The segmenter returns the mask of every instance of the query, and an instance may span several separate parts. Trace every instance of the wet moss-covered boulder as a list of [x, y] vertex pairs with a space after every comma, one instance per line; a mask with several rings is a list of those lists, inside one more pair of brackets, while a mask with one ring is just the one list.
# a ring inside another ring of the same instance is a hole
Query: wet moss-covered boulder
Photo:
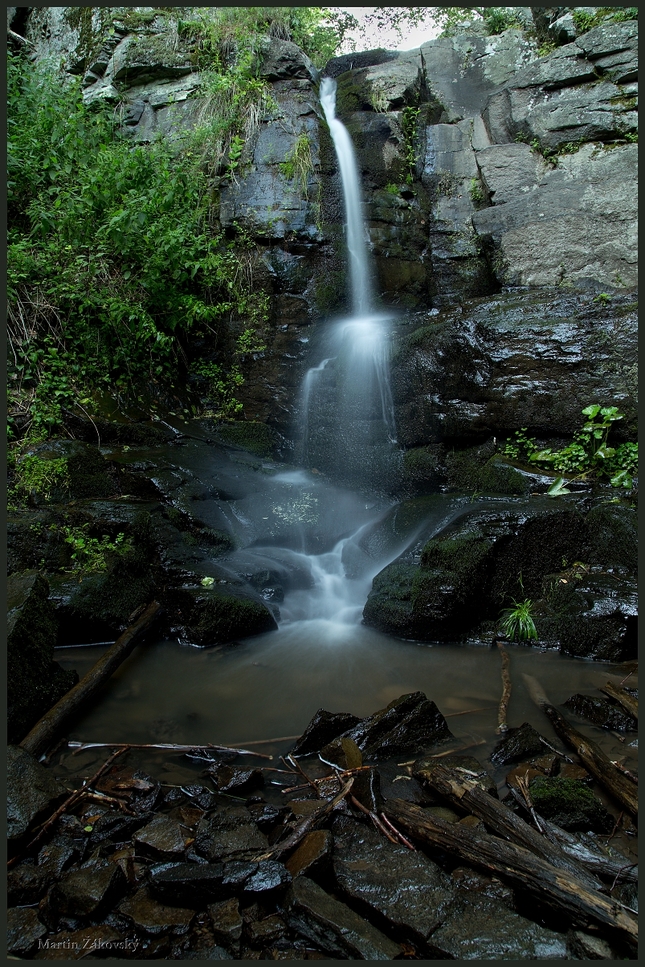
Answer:
[[10, 742], [19, 742], [42, 715], [58, 701], [78, 680], [78, 674], [72, 670], [65, 671], [54, 660], [54, 646], [56, 642], [57, 626], [53, 605], [49, 600], [49, 584], [36, 570], [10, 576], [8, 583], [8, 656], [7, 668], [8, 690], [8, 737]]
[[501, 610], [517, 598], [531, 600], [535, 605], [535, 617], [539, 638], [559, 644], [564, 653], [603, 660], [623, 660], [634, 656], [636, 621], [635, 574], [614, 561], [632, 559], [635, 549], [635, 531], [631, 515], [617, 516], [621, 536], [618, 549], [612, 549], [608, 531], [612, 522], [601, 507], [588, 512], [589, 503], [572, 500], [556, 504], [547, 498], [506, 505], [482, 498], [473, 510], [468, 505], [420, 548], [415, 542], [401, 556], [376, 575], [362, 615], [365, 623], [388, 633], [419, 640], [456, 640], [470, 633], [492, 632], [499, 623]]
[[638, 610], [637, 587], [633, 576], [623, 569], [596, 567], [586, 568], [571, 577], [571, 573], [549, 576], [546, 580], [544, 613], [539, 621], [543, 636], [558, 640], [563, 654], [606, 661], [622, 661], [637, 657], [637, 624]]
[[202, 646], [206, 646], [230, 642], [236, 639], [248, 637], [277, 629], [277, 623], [274, 616], [264, 603], [259, 600], [241, 593], [217, 588], [189, 589], [188, 595], [190, 612], [186, 622], [186, 631], [192, 643]]
[[32, 466], [37, 467], [40, 463], [44, 472], [49, 464], [64, 468], [64, 473], [59, 474], [51, 487], [45, 492], [34, 491], [34, 499], [60, 500], [69, 498], [106, 497], [115, 493], [115, 486], [108, 472], [109, 466], [97, 446], [77, 440], [66, 439], [49, 441], [31, 448], [22, 459], [35, 461]]
[[537, 776], [530, 783], [530, 791], [536, 811], [547, 819], [568, 830], [591, 831], [599, 833], [610, 833], [614, 827], [615, 820], [603, 804], [588, 787], [578, 780], [559, 777]]
[[226, 444], [246, 450], [258, 456], [269, 457], [273, 455], [279, 444], [279, 439], [276, 433], [266, 424], [255, 421], [232, 421], [216, 426], [215, 433], [217, 439]]
[[123, 546], [123, 552], [106, 552], [104, 568], [96, 573], [67, 574], [52, 579], [52, 587], [57, 599], [57, 615], [61, 627], [60, 638], [67, 642], [98, 641], [117, 636], [129, 623], [134, 612], [154, 599], [159, 591], [154, 566], [158, 554], [149, 513], [125, 506], [114, 509], [114, 517], [110, 517], [110, 508], [100, 504], [87, 510], [98, 531], [111, 531], [113, 538], [117, 532], [125, 534], [128, 544]]

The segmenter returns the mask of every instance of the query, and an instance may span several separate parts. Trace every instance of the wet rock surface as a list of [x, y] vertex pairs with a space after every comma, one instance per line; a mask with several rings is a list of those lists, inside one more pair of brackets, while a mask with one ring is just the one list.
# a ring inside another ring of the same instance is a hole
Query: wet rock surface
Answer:
[[[14, 955], [50, 959], [81, 956], [85, 949], [148, 959], [400, 959], [572, 959], [605, 951], [603, 932], [592, 942], [582, 930], [573, 937], [547, 907], [536, 908], [518, 886], [452, 859], [449, 850], [429, 849], [408, 840], [388, 819], [389, 803], [405, 791], [429, 822], [445, 822], [486, 837], [481, 819], [423, 790], [438, 763], [461, 784], [471, 784], [496, 801], [500, 764], [523, 761], [506, 775], [507, 786], [530, 790], [535, 810], [579, 849], [598, 849], [592, 833], [615, 834], [620, 824], [590, 788], [588, 775], [574, 763], [546, 748], [527, 723], [506, 737], [499, 760], [440, 750], [418, 726], [422, 711], [433, 729], [438, 715], [445, 743], [445, 719], [423, 693], [407, 693], [366, 718], [317, 711], [313, 723], [348, 725], [356, 740], [341, 735], [334, 739], [341, 751], [355, 750], [360, 764], [327, 765], [324, 755], [305, 754], [298, 760], [311, 788], [300, 790], [301, 770], [281, 779], [281, 788], [292, 785], [288, 799], [266, 786], [235, 793], [243, 802], [231, 803], [229, 795], [198, 784], [164, 787], [148, 773], [118, 762], [96, 782], [108, 801], [82, 800], [54, 824], [44, 842], [18, 856], [9, 872], [9, 948]], [[229, 756], [204, 773], [208, 784], [226, 769], [238, 774], [247, 771]], [[408, 764], [382, 750], [410, 748], [420, 741], [425, 752]], [[608, 933], [612, 951], [630, 957], [630, 946]], [[331, 801], [350, 780], [346, 795], [330, 810]], [[611, 854], [627, 870], [630, 861], [615, 850]], [[633, 884], [614, 885], [610, 889], [626, 891]], [[299, 744], [315, 733], [309, 726]]]
[[65, 788], [55, 780], [51, 773], [41, 766], [33, 756], [21, 748], [11, 745], [7, 748], [7, 787], [8, 791], [7, 808], [7, 835], [9, 843], [16, 842], [24, 835], [37, 817], [64, 796]]

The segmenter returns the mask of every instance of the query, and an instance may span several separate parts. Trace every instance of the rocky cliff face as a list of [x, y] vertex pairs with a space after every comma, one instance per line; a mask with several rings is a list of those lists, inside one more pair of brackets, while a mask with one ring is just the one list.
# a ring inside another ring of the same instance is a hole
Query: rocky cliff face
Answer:
[[[636, 285], [637, 21], [603, 24], [578, 36], [568, 8], [538, 8], [537, 28], [564, 44], [546, 53], [528, 32], [512, 29], [497, 36], [462, 35], [434, 40], [402, 55], [380, 51], [335, 58], [324, 70], [338, 82], [337, 112], [353, 135], [363, 182], [366, 214], [380, 300], [384, 306], [410, 311], [451, 308], [469, 299], [495, 295], [498, 318], [508, 287], [551, 290], [550, 303], [585, 290], [590, 298], [631, 289]], [[213, 223], [234, 239], [242, 234], [255, 245], [248, 270], [271, 297], [272, 321], [262, 336], [267, 348], [252, 364], [245, 390], [245, 414], [289, 433], [297, 387], [304, 369], [311, 323], [347, 308], [342, 198], [336, 160], [317, 97], [318, 74], [304, 54], [290, 42], [267, 38], [260, 71], [271, 87], [271, 108], [259, 117], [235, 175], [221, 178], [213, 197]], [[113, 101], [132, 140], [143, 143], [159, 136], [177, 138], [200, 123], [208, 107], [190, 45], [177, 26], [194, 8], [174, 8], [175, 14], [144, 7], [58, 8], [33, 8], [24, 29], [37, 57], [61, 56], [66, 70], [83, 77], [84, 99]], [[633, 313], [615, 310], [609, 297], [575, 336], [576, 350], [561, 353], [559, 387], [586, 374], [579, 385], [597, 392], [597, 354], [586, 343], [619, 333], [605, 356], [620, 356], [601, 371], [620, 374], [610, 396], [624, 407], [633, 405]], [[520, 318], [495, 333], [495, 352], [513, 356], [516, 337], [531, 344], [536, 327], [546, 357], [563, 349], [561, 328], [543, 323], [544, 300], [526, 302]], [[524, 404], [510, 417], [515, 393], [504, 402], [505, 417], [477, 419], [457, 435], [483, 426], [489, 434], [536, 419], [547, 434], [563, 430], [558, 410]], [[452, 323], [447, 322], [435, 337], [426, 329], [422, 348], [402, 341], [401, 380], [410, 371], [434, 372], [427, 354], [437, 357]], [[424, 420], [404, 436], [410, 445], [435, 442], [436, 434]], [[306, 148], [306, 162], [298, 176], [285, 164], [298, 146]], [[434, 419], [450, 423], [450, 406], [436, 393]], [[410, 388], [398, 393], [402, 425], [409, 425], [409, 407]], [[482, 373], [497, 364], [483, 351]], [[466, 341], [480, 356], [480, 342], [466, 334]], [[546, 394], [553, 392], [553, 373], [542, 385]], [[574, 392], [575, 408], [589, 400]], [[460, 340], [454, 332], [446, 338], [453, 348]], [[462, 319], [464, 331], [479, 324]]]

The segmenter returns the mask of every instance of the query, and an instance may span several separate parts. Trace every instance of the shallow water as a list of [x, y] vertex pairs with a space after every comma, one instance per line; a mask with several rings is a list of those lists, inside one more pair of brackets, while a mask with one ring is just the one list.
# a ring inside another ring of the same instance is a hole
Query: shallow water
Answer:
[[[294, 622], [276, 631], [225, 648], [199, 649], [168, 640], [140, 645], [105, 687], [100, 698], [71, 731], [70, 738], [84, 741], [153, 743], [158, 742], [240, 745], [299, 735], [320, 706], [330, 711], [348, 711], [360, 716], [369, 715], [404, 693], [421, 690], [438, 705], [460, 745], [473, 745], [475, 755], [487, 757], [499, 738], [496, 734], [498, 705], [501, 695], [501, 659], [497, 648], [451, 644], [423, 645], [397, 640], [365, 627], [320, 619]], [[617, 666], [562, 657], [558, 652], [508, 645], [513, 688], [507, 716], [511, 728], [529, 720], [548, 739], [561, 748], [546, 718], [532, 702], [522, 673], [536, 677], [552, 702], [557, 705], [576, 692], [590, 692], [610, 679], [619, 682], [625, 672]], [[97, 659], [100, 648], [60, 650], [56, 657], [66, 667], [76, 667], [81, 675]], [[613, 734], [578, 722], [580, 729], [598, 740], [612, 757], [628, 755], [631, 750]], [[276, 751], [286, 751], [293, 741], [275, 743]]]

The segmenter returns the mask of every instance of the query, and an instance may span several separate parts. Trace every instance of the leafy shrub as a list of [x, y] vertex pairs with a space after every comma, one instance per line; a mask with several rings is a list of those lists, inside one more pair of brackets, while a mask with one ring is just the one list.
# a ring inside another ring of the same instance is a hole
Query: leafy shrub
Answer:
[[[14, 435], [20, 422], [30, 440], [44, 439], [61, 424], [66, 410], [91, 412], [100, 393], [114, 394], [118, 402], [140, 399], [146, 387], [174, 388], [185, 366], [184, 344], [189, 333], [217, 343], [231, 321], [241, 317], [256, 326], [265, 320], [269, 301], [256, 287], [228, 241], [210, 229], [211, 182], [198, 150], [203, 131], [178, 148], [159, 141], [147, 146], [135, 145], [119, 135], [107, 106], [84, 106], [78, 79], [64, 79], [51, 67], [34, 65], [8, 53], [8, 172], [9, 233], [8, 256], [9, 403]], [[239, 163], [243, 137], [232, 128], [226, 163], [231, 167]], [[223, 381], [229, 378], [229, 361], [224, 355], [219, 362]], [[231, 383], [238, 385], [238, 373], [231, 372]]]
[[108, 535], [104, 535], [99, 539], [88, 535], [88, 524], [75, 527], [64, 526], [62, 530], [64, 542], [72, 548], [71, 558], [73, 570], [89, 573], [94, 573], [107, 570], [111, 558], [125, 558], [131, 553], [133, 546], [133, 537], [126, 537], [124, 532], [119, 532], [112, 541]]
[[[600, 476], [608, 476], [613, 486], [632, 487], [632, 475], [637, 472], [638, 443], [625, 443], [616, 448], [609, 446], [608, 437], [612, 425], [623, 418], [624, 414], [619, 413], [617, 407], [602, 407], [598, 404], [592, 404], [581, 411], [588, 418], [581, 430], [576, 433], [572, 442], [559, 450], [553, 451], [549, 448], [533, 452], [529, 457], [530, 462], [549, 465], [558, 472], [573, 475], [584, 475], [592, 472]], [[558, 493], [568, 492], [561, 486]]]

